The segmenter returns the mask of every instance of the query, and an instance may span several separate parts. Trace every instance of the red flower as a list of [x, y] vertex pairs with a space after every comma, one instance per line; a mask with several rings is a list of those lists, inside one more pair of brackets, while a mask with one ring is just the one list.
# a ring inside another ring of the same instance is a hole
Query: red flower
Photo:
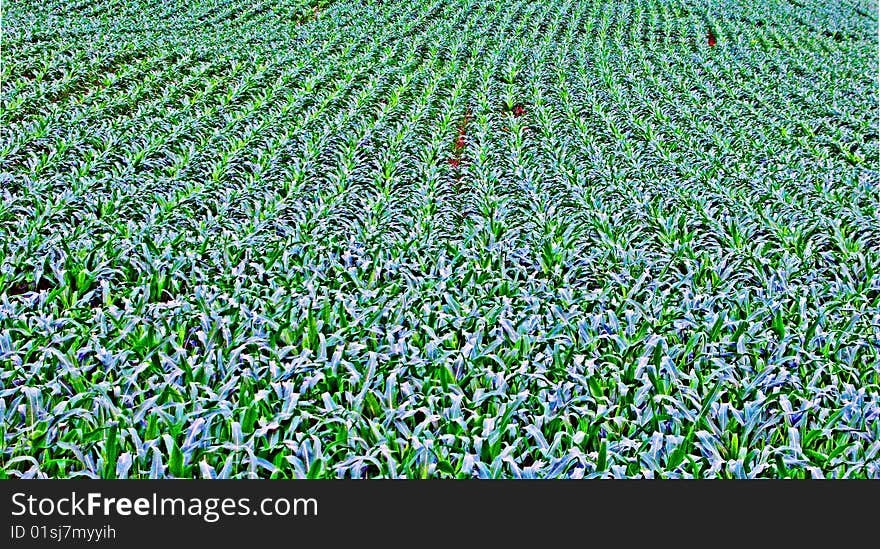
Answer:
[[513, 109], [513, 113], [515, 117], [519, 117], [525, 115], [526, 111], [524, 107], [520, 105], [516, 105]]
[[708, 45], [713, 48], [717, 43], [717, 42], [716, 38], [710, 29], [707, 34]]
[[460, 160], [455, 158], [450, 158], [449, 160], [448, 158], [448, 163], [454, 168], [458, 168], [460, 164]]
[[466, 146], [465, 138], [463, 134], [460, 134], [456, 140], [455, 144], [455, 148], [458, 149], [462, 149]]

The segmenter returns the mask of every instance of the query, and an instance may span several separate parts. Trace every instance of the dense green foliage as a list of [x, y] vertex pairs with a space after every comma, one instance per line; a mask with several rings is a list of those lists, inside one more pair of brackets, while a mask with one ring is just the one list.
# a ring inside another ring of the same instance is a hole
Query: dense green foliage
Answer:
[[880, 161], [878, 157], [878, 20], [875, 0], [425, 0], [22, 1], [4, 2], [0, 139], [0, 475], [31, 477], [532, 477], [880, 477]]

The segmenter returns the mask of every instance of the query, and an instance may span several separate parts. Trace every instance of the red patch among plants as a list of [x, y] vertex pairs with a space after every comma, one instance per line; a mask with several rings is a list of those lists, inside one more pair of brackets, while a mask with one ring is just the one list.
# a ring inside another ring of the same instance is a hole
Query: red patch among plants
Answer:
[[509, 113], [518, 118], [523, 116], [527, 114], [527, 110], [523, 104], [519, 103], [512, 105], [506, 103], [502, 105], [501, 112], [505, 113]]
[[718, 41], [710, 29], [707, 33], [707, 38], [708, 44], [711, 48], [712, 47], [716, 46], [717, 42]]
[[467, 127], [472, 118], [472, 112], [468, 108], [462, 121], [458, 127], [458, 133], [453, 145], [453, 156], [446, 161], [454, 168], [458, 168], [463, 160], [463, 153], [466, 146]]

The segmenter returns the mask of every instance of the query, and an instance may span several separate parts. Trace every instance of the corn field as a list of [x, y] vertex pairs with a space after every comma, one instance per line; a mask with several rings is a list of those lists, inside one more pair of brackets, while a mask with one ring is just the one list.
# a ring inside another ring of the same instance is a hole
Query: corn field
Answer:
[[0, 478], [880, 478], [880, 158], [878, 134], [878, 10], [877, 0], [197, 0], [8, 0], [3, 3], [0, 126]]

